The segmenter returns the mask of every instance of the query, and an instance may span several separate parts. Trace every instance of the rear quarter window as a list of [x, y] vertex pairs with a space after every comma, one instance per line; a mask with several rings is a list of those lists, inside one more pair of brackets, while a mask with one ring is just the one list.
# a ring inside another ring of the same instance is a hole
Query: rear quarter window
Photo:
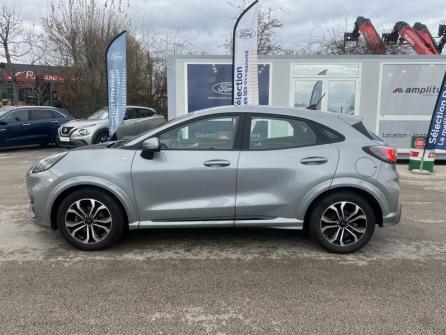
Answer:
[[345, 140], [345, 137], [341, 134], [334, 130], [328, 127], [318, 123], [314, 124], [320, 134], [322, 138], [323, 143], [334, 143], [341, 142]]
[[[359, 122], [354, 124], [353, 123], [352, 127], [362, 134], [368, 138], [372, 140], [374, 140], [374, 138], [370, 132], [367, 129], [364, 125], [362, 121]], [[376, 134], [375, 137], [377, 137]]]

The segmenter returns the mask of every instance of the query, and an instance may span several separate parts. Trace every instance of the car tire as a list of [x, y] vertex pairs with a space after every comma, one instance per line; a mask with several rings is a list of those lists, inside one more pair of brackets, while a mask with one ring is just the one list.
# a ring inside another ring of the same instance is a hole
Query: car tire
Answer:
[[325, 197], [320, 200], [313, 209], [310, 218], [309, 226], [311, 235], [323, 248], [331, 252], [338, 253], [350, 253], [359, 250], [367, 244], [373, 235], [376, 224], [376, 216], [374, 211], [370, 204], [362, 197], [358, 194], [350, 192], [336, 192]]
[[73, 192], [63, 199], [59, 206], [57, 213], [57, 226], [61, 234], [68, 243], [81, 250], [90, 251], [100, 250], [111, 247], [122, 236], [126, 222], [124, 214], [122, 209], [118, 202], [110, 195], [97, 189], [85, 188]]
[[100, 131], [94, 136], [93, 143], [93, 144], [97, 144], [107, 142], [110, 140], [108, 131]]

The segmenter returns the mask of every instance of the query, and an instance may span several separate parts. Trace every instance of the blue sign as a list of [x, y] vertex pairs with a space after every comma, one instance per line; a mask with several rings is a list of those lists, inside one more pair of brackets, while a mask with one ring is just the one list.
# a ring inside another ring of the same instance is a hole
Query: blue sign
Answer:
[[[187, 64], [187, 88], [188, 112], [214, 107], [221, 106], [232, 105], [232, 64]], [[269, 105], [269, 92], [270, 70], [269, 64], [258, 64], [259, 91], [259, 105]]]
[[126, 70], [126, 34], [125, 31], [115, 37], [109, 45], [107, 49], [106, 56], [107, 80], [108, 100], [109, 137], [110, 137], [114, 134], [121, 124], [124, 118], [126, 106], [126, 79], [127, 75]]
[[427, 138], [427, 142], [426, 149], [439, 149], [446, 150], [446, 72], [445, 74], [436, 103], [434, 111], [432, 117], [428, 134]]

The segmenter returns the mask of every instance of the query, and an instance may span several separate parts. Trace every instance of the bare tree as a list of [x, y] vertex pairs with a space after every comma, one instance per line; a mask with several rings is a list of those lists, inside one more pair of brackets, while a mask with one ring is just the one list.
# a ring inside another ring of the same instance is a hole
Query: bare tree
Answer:
[[48, 48], [49, 61], [64, 66], [63, 74], [64, 78], [63, 101], [73, 114], [80, 116], [85, 116], [106, 104], [106, 92], [105, 53], [107, 45], [116, 34], [125, 29], [127, 30], [127, 100], [129, 104], [147, 105], [155, 108], [162, 113], [166, 112], [167, 75], [166, 60], [168, 54], [177, 54], [186, 52], [188, 44], [180, 39], [177, 35], [152, 35], [148, 26], [142, 23], [135, 26], [131, 25], [120, 2], [108, 0], [99, 5], [96, 0], [80, 0], [74, 1], [52, 0], [48, 16], [43, 19], [43, 27], [45, 31]]
[[71, 110], [75, 115], [84, 116], [105, 105], [106, 96], [105, 50], [112, 38], [127, 26], [127, 19], [126, 14], [122, 12], [121, 5], [112, 0], [107, 0], [100, 3], [94, 0], [79, 0], [75, 1], [51, 0], [47, 17], [43, 18], [42, 25], [45, 32], [49, 61], [63, 66], [65, 102], [69, 104]]
[[2, 0], [0, 3], [0, 31], [1, 55], [6, 60], [5, 69], [7, 74], [11, 75], [12, 80], [13, 104], [18, 104], [18, 97], [17, 80], [16, 80], [14, 63], [22, 57], [29, 54], [32, 49], [32, 33], [24, 29], [23, 20], [19, 14], [15, 10], [13, 6], [6, 0]]

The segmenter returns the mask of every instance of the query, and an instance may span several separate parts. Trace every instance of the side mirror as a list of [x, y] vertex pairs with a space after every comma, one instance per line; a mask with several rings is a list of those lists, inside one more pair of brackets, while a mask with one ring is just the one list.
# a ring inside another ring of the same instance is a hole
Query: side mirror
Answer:
[[4, 126], [8, 124], [6, 121], [0, 120], [0, 126]]
[[146, 159], [153, 159], [153, 156], [154, 152], [159, 152], [160, 150], [160, 146], [159, 139], [156, 137], [152, 138], [150, 138], [144, 141], [143, 144], [142, 148], [141, 157], [145, 158]]

